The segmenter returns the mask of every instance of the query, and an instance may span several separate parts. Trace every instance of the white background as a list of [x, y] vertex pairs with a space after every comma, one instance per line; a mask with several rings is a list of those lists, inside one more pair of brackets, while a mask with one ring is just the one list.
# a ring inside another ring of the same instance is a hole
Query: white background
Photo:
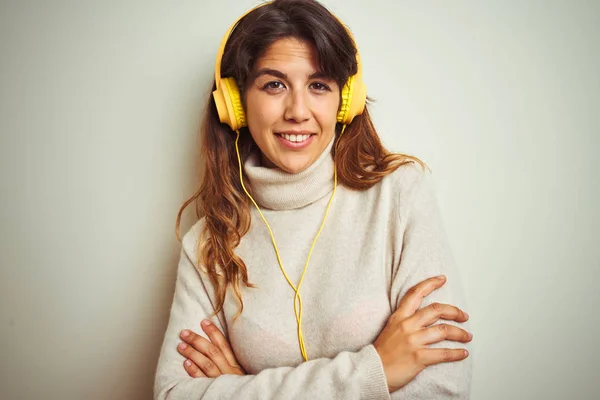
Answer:
[[[4, 1], [0, 2], [0, 301], [0, 399], [151, 399], [154, 369], [168, 316], [179, 249], [174, 234], [175, 212], [196, 186], [197, 128], [211, 82], [217, 46], [226, 28], [239, 14], [258, 3], [254, 0], [188, 1]], [[375, 123], [385, 144], [391, 149], [419, 156], [431, 166], [446, 226], [463, 277], [474, 334], [473, 399], [590, 399], [600, 397], [598, 326], [600, 247], [600, 170], [596, 156], [600, 148], [600, 3], [596, 1], [464, 1], [386, 1], [330, 0], [325, 2], [354, 32], [362, 54]]]

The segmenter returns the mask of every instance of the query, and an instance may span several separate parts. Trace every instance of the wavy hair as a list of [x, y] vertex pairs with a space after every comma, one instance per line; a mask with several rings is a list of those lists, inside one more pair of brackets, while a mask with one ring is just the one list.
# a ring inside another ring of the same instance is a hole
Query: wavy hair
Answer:
[[[177, 217], [176, 226], [177, 238], [181, 240], [179, 230], [182, 213], [188, 205], [195, 201], [197, 212], [203, 214], [205, 222], [198, 243], [198, 265], [203, 267], [215, 289], [216, 295], [215, 314], [223, 309], [227, 288], [232, 286], [239, 308], [236, 318], [243, 312], [243, 304], [240, 286], [255, 287], [249, 282], [247, 268], [244, 262], [234, 251], [243, 236], [248, 232], [251, 220], [250, 202], [241, 187], [235, 145], [236, 133], [220, 121], [212, 95], [208, 102], [200, 132], [201, 136], [201, 164], [203, 175], [199, 190], [181, 206]], [[310, 43], [315, 47], [320, 70], [337, 82], [340, 88], [344, 85], [348, 78], [357, 73], [356, 46], [346, 29], [325, 7], [315, 0], [275, 0], [254, 10], [241, 19], [227, 42], [222, 60], [221, 77], [235, 77], [243, 99], [246, 88], [256, 62], [273, 43], [280, 39], [293, 37]], [[374, 186], [384, 177], [407, 163], [416, 162], [425, 167], [423, 162], [413, 156], [391, 153], [384, 148], [369, 115], [367, 106], [364, 111], [350, 123], [332, 151], [336, 164], [339, 184], [354, 190], [364, 191]], [[246, 127], [240, 131], [240, 155], [244, 159], [257, 148]], [[340, 135], [341, 125], [336, 126], [336, 137]]]

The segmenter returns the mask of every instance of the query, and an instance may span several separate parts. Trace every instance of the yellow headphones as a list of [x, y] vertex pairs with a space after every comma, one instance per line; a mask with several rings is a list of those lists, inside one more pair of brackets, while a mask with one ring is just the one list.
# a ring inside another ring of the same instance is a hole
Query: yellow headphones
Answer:
[[[235, 78], [231, 77], [221, 78], [221, 63], [225, 47], [231, 34], [241, 19], [251, 12], [269, 3], [264, 3], [245, 13], [234, 22], [223, 37], [216, 59], [215, 75], [216, 89], [213, 94], [220, 121], [230, 126], [234, 132], [247, 125], [246, 118], [242, 103], [239, 89], [236, 83]], [[364, 110], [366, 102], [366, 87], [362, 79], [362, 67], [360, 56], [357, 51], [356, 59], [357, 63], [357, 73], [349, 78], [342, 89], [341, 96], [341, 104], [337, 116], [337, 122], [346, 125], [350, 124], [354, 117], [361, 114]], [[350, 31], [346, 29], [353, 41], [355, 41]]]
[[[222, 78], [220, 74], [221, 68], [221, 61], [227, 41], [240, 20], [250, 12], [268, 3], [264, 3], [242, 15], [229, 29], [223, 38], [217, 55], [215, 73], [216, 90], [212, 93], [221, 122], [229, 125], [237, 134], [235, 144], [239, 170], [240, 183], [244, 191], [256, 208], [264, 222], [269, 232], [279, 265], [284, 276], [295, 293], [294, 300], [294, 310], [298, 327], [298, 336], [301, 354], [304, 360], [308, 362], [308, 356], [303, 337], [302, 328], [302, 302], [300, 291], [315, 245], [324, 227], [337, 187], [337, 172], [334, 160], [334, 184], [332, 193], [326, 208], [323, 220], [311, 246], [299, 283], [295, 286], [285, 271], [272, 230], [260, 208], [245, 187], [243, 180], [242, 162], [239, 151], [238, 143], [240, 136], [239, 129], [247, 125], [239, 89], [233, 77]], [[337, 116], [337, 121], [343, 125], [340, 136], [356, 115], [361, 114], [364, 110], [366, 102], [366, 87], [362, 80], [362, 68], [359, 56], [357, 52], [357, 74], [350, 77], [343, 87], [341, 95], [341, 104]], [[354, 40], [349, 30], [347, 31], [350, 37]]]

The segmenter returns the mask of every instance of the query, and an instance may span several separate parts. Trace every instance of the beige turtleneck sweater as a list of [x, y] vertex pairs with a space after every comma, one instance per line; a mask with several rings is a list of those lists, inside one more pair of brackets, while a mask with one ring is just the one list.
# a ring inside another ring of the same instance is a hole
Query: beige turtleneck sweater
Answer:
[[[427, 278], [441, 274], [447, 275], [447, 284], [426, 298], [422, 308], [433, 302], [449, 303], [464, 309], [465, 304], [460, 282], [442, 225], [431, 183], [421, 167], [411, 164], [400, 168], [367, 191], [358, 192], [339, 185], [323, 231], [315, 247], [301, 291], [303, 306], [302, 328], [309, 361], [304, 362], [298, 345], [297, 326], [293, 307], [294, 293], [280, 270], [267, 228], [254, 208], [251, 226], [236, 251], [246, 263], [250, 280], [258, 288], [242, 288], [244, 311], [234, 323], [238, 305], [233, 294], [228, 292], [223, 311], [211, 319], [229, 340], [237, 359], [248, 376], [224, 375], [217, 378], [190, 378], [183, 367], [184, 357], [177, 352], [180, 330], [189, 329], [204, 335], [198, 324], [214, 311], [215, 293], [208, 278], [197, 266], [197, 242], [203, 223], [202, 219], [184, 236], [172, 308], [156, 372], [155, 399], [390, 399], [380, 358], [372, 345], [401, 299], [410, 287]], [[272, 228], [287, 274], [295, 285], [299, 281], [312, 241], [321, 223], [333, 186], [333, 164], [330, 145], [314, 164], [298, 175], [261, 167], [258, 155], [250, 156], [244, 166], [254, 197]], [[464, 361], [429, 366], [406, 386], [391, 394], [392, 399], [469, 399], [471, 379], [471, 356]], [[456, 342], [445, 341], [432, 346], [458, 348], [466, 346]]]

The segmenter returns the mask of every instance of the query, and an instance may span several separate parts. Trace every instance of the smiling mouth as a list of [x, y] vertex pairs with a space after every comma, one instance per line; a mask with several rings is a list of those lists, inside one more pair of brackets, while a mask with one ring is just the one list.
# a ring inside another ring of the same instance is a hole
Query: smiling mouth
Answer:
[[276, 135], [281, 137], [288, 141], [296, 143], [301, 143], [307, 141], [310, 137], [314, 135], [309, 133], [303, 134], [295, 134], [281, 133], [277, 133]]

